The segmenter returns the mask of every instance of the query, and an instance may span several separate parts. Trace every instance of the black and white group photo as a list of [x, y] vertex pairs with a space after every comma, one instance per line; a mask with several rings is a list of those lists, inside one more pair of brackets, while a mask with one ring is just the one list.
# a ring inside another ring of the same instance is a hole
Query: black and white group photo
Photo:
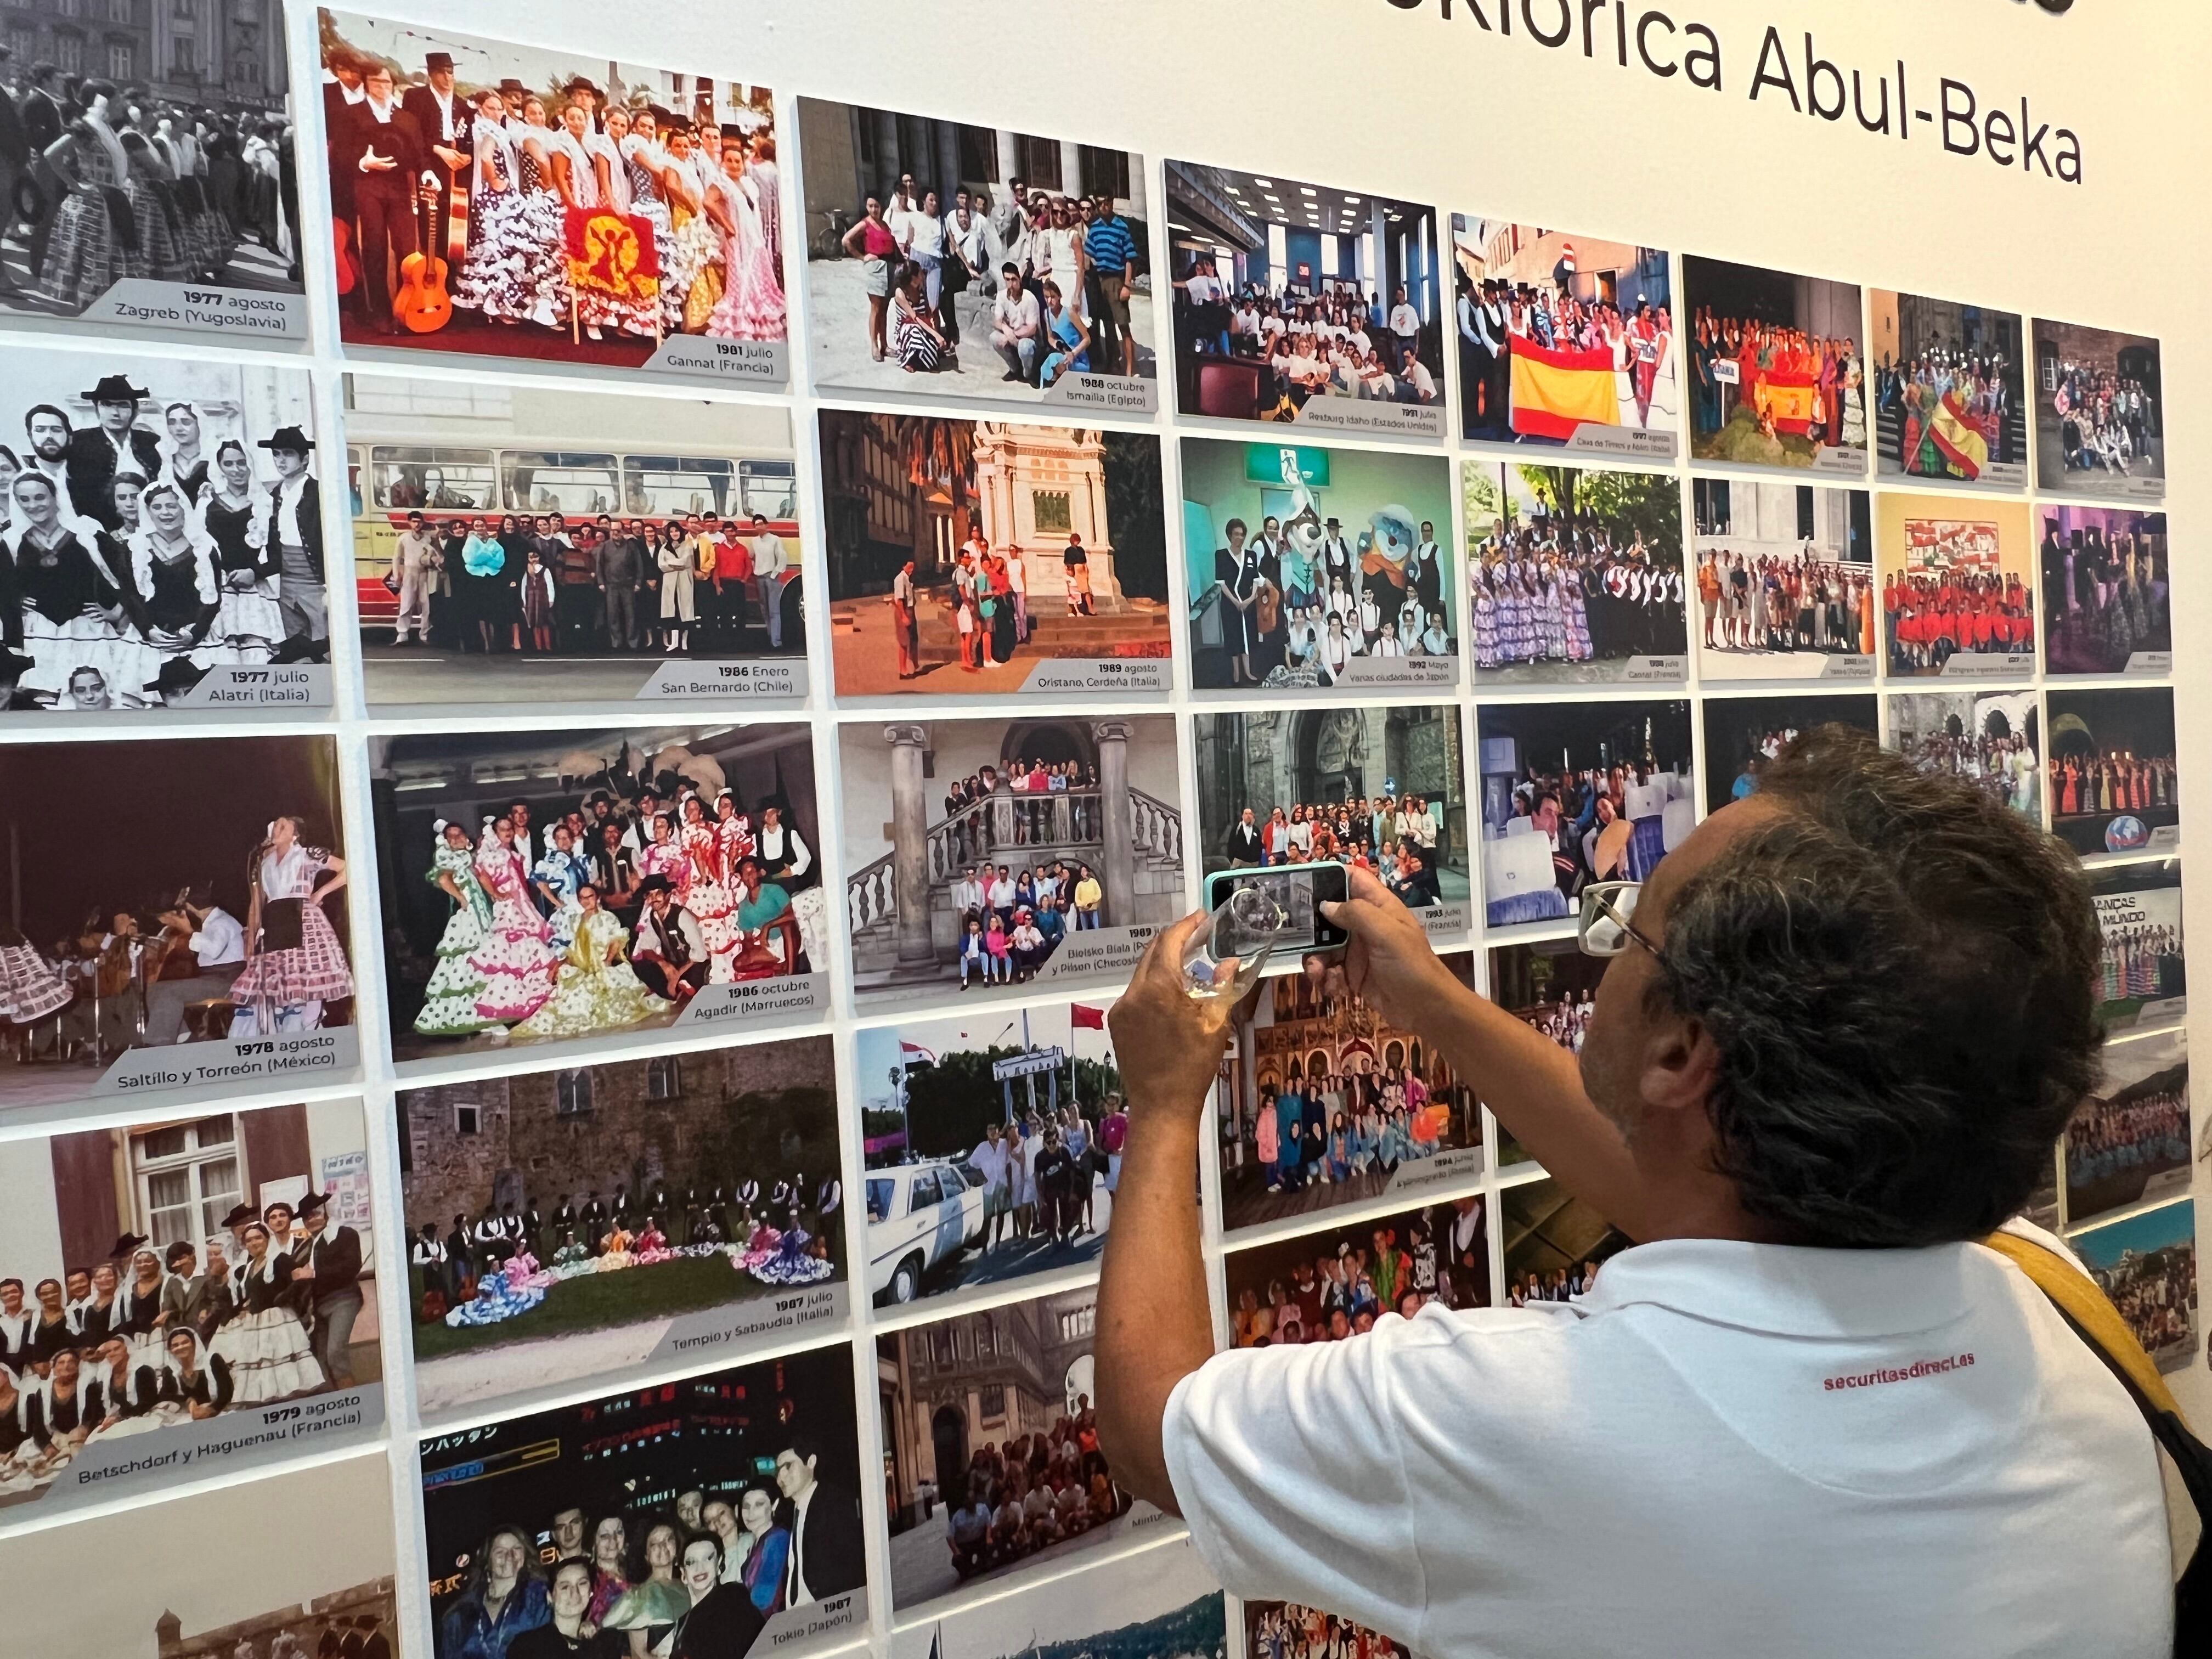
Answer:
[[119, 283], [135, 281], [264, 292], [301, 290], [303, 262], [286, 44], [280, 18], [257, 7], [169, 8], [155, 15], [111, 5], [99, 17], [104, 57], [91, 63], [80, 11], [70, 6], [11, 20], [0, 55], [0, 307], [28, 316], [78, 318]]
[[331, 660], [320, 483], [327, 462], [314, 437], [313, 392], [305, 372], [228, 362], [18, 349], [9, 352], [8, 416], [0, 419], [0, 708], [21, 712], [111, 712], [195, 706], [195, 693], [214, 668], [265, 669]]

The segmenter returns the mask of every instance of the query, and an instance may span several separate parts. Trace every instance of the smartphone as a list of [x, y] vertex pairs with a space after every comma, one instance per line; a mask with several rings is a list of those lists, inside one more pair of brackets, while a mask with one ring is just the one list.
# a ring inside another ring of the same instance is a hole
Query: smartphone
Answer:
[[1204, 898], [1208, 911], [1218, 908], [1234, 892], [1253, 886], [1267, 892], [1290, 917], [1276, 950], [1282, 953], [1341, 951], [1348, 943], [1349, 934], [1326, 921], [1320, 907], [1325, 902], [1343, 902], [1348, 896], [1348, 866], [1333, 860], [1304, 864], [1238, 868], [1215, 872], [1205, 879]]

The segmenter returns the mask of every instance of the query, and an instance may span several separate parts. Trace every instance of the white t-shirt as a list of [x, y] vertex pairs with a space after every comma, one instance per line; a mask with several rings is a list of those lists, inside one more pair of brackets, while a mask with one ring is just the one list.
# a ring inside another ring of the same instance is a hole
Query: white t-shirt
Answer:
[[2022, 1273], [1993, 1252], [1968, 1243], [1911, 1251], [1805, 1249], [1726, 1241], [1674, 1240], [1629, 1249], [1604, 1264], [1593, 1292], [1573, 1302], [1383, 1319], [1361, 1340], [1221, 1353], [1176, 1387], [1164, 1418], [1165, 1461], [1200, 1556], [1231, 1593], [1325, 1607], [1439, 1659], [1561, 1655], [1715, 1659], [1861, 1659], [1868, 1654], [2152, 1659], [2172, 1650], [2170, 1557], [2160, 1471], [2149, 1432], [2118, 1383]]

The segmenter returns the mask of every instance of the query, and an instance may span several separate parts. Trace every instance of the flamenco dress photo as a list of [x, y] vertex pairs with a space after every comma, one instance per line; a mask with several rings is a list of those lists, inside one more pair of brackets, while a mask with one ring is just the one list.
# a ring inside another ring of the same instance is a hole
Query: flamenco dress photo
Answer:
[[481, 1011], [489, 989], [487, 977], [471, 960], [486, 941], [493, 916], [493, 905], [475, 872], [476, 857], [468, 848], [439, 847], [428, 878], [434, 887], [442, 873], [465, 896], [449, 919], [436, 948], [437, 964], [425, 989], [423, 1006], [414, 1023], [415, 1031], [423, 1036], [465, 1037], [501, 1024]]

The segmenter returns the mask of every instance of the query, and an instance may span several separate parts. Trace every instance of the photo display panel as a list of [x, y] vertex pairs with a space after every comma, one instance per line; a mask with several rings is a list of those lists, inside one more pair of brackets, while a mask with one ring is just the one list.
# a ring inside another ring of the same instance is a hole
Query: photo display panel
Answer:
[[1677, 456], [1682, 406], [1680, 348], [1675, 335], [1670, 257], [1668, 251], [1455, 212], [1451, 217], [1462, 436], [1471, 442], [1553, 447], [1600, 456], [1668, 461]]
[[788, 412], [778, 407], [355, 373], [344, 380], [353, 568], [365, 697], [380, 714], [484, 706], [653, 702], [748, 709], [804, 702], [808, 686], [799, 494]]
[[2037, 487], [2046, 493], [2155, 501], [2164, 498], [2166, 464], [2160, 347], [2156, 338], [2039, 319], [2034, 320]]
[[1477, 685], [1682, 682], [1688, 671], [1680, 483], [1672, 474], [1586, 471], [1532, 462], [1471, 460], [1461, 463]]
[[495, 40], [427, 25], [324, 9], [319, 13], [331, 258], [316, 263], [332, 283], [341, 337], [349, 348], [394, 352], [434, 352], [712, 380], [723, 386], [777, 388], [788, 379], [787, 270], [774, 94], [765, 86], [614, 61], [612, 33], [597, 56]]
[[1192, 716], [1203, 872], [1316, 861], [1363, 862], [1420, 916], [1431, 940], [1462, 938], [1472, 922], [1468, 786], [1458, 708], [1450, 704], [1392, 706], [1365, 704], [1246, 713], [1202, 713]]
[[0, 707], [11, 715], [184, 710], [313, 714], [334, 702], [321, 480], [330, 473], [328, 447], [318, 447], [312, 382], [304, 370], [235, 356], [225, 362], [10, 348], [9, 434], [0, 458], [9, 573], [0, 582]]
[[395, 1309], [376, 1273], [377, 1207], [361, 1101], [343, 1097], [229, 1110], [0, 1141], [0, 1178], [9, 1197], [0, 1255], [0, 1528], [118, 1495], [156, 1496], [163, 1487], [325, 1452], [377, 1434], [385, 1418], [383, 1334]]
[[1110, 1226], [1129, 1122], [1107, 1020], [1111, 999], [1027, 1006], [1002, 1018], [912, 1020], [860, 1030], [854, 1042], [866, 1167], [865, 1192], [870, 1294], [879, 1307], [983, 1289], [1033, 1275], [1095, 1268]]
[[1878, 592], [1875, 572], [1872, 501], [1869, 492], [1785, 482], [1699, 476], [1690, 480], [1700, 678], [1709, 681], [1872, 680], [1875, 672]]
[[2045, 670], [2051, 675], [2157, 676], [2172, 672], [2172, 570], [2166, 514], [2126, 508], [2041, 503], [2038, 507], [2042, 587], [2049, 611], [2045, 627]]
[[805, 261], [814, 383], [823, 389], [874, 395], [890, 392], [1146, 416], [1158, 408], [1154, 288], [1150, 271], [1150, 177], [1144, 156], [1066, 139], [803, 97], [798, 103], [806, 213], [824, 226]]
[[[1266, 980], [1249, 1027], [1237, 1032], [1215, 1094], [1224, 1230], [1236, 1232], [1318, 1211], [1473, 1183], [1485, 1169], [1481, 1115], [1471, 1086], [1420, 1036], [1395, 1028], [1349, 988], [1340, 954], [1313, 952], [1303, 958], [1297, 971]], [[1455, 978], [1473, 988], [1473, 955], [1456, 952], [1443, 959]]]
[[1448, 1309], [1478, 1308], [1492, 1304], [1486, 1197], [1468, 1194], [1451, 1201], [1321, 1226], [1314, 1231], [1230, 1253], [1223, 1264], [1235, 1347], [1340, 1341], [1366, 1333], [1388, 1313], [1411, 1318], [1432, 1302]]
[[[1613, 1016], [1596, 900], [1658, 879], [1707, 818], [1772, 787], [1794, 740], [1839, 723], [2079, 858], [2096, 921], [2097, 1066], [2021, 1212], [2075, 1250], [2184, 1399], [2203, 1395], [2179, 799], [2190, 724], [2185, 453], [2196, 381], [2161, 373], [2200, 231], [2136, 159], [2176, 154], [2164, 58], [2119, 82], [2077, 52], [2100, 119], [2047, 104], [2035, 6], [1953, 64], [1855, 14], [1806, 42], [1589, 15], [1554, 50], [1545, 13], [1407, 3], [1345, 27], [1131, 5], [1075, 30], [956, 0], [933, 30], [879, 0], [717, 28], [708, 13], [276, 1], [41, 0], [0, 21], [0, 1562], [15, 1571], [17, 1646], [183, 1659], [1402, 1659], [1414, 1632], [1369, 1609], [1227, 1595], [1178, 1517], [1138, 1501], [1099, 1423], [1099, 1283], [1125, 1190], [1147, 1036], [1122, 1003], [1147, 948], [1207, 899], [1256, 889], [1286, 920], [1218, 1055], [1188, 1183], [1218, 1346], [1358, 1340], [1381, 1322], [1572, 1317], [1632, 1242], [1568, 1189], [1569, 1149], [1364, 976], [1321, 902], [1376, 887], [1412, 908], [1449, 981], [1602, 1070]], [[1382, 46], [1396, 70], [1382, 118], [1273, 120], [1284, 79]], [[1707, 121], [1589, 118], [1640, 49], [1663, 103], [1694, 88]], [[1980, 225], [2073, 203], [2098, 230], [2024, 264]], [[1451, 170], [1474, 120], [1597, 167]], [[1477, 118], [1420, 96], [1422, 74], [1498, 50]], [[1781, 204], [1716, 155], [1791, 159], [1824, 186]], [[1963, 135], [1992, 156], [2019, 95], [2018, 175], [1974, 197]], [[1903, 55], [1859, 103], [1881, 126], [1829, 120], [1832, 82]]]
[[850, 1346], [838, 1344], [427, 1437], [420, 1445], [421, 1511], [438, 1655], [465, 1653], [490, 1629], [592, 1625], [663, 1641], [681, 1623], [702, 1651], [728, 1655], [835, 1646], [868, 1619]]
[[1692, 319], [1691, 454], [1695, 460], [1747, 468], [1781, 468], [1858, 478], [1864, 476], [1869, 443], [1869, 373], [1858, 343], [1863, 337], [1862, 292], [1856, 284], [1685, 254], [1685, 302]]
[[1185, 417], [1285, 422], [1351, 435], [1441, 440], [1448, 434], [1443, 349], [1449, 300], [1434, 208], [1383, 197], [1212, 166], [1169, 160], [1164, 173], [1170, 233], [1177, 407]]
[[847, 1309], [839, 1116], [830, 1039], [813, 1036], [400, 1091], [398, 1099], [417, 1412], [431, 1421], [517, 1395], [718, 1358], [838, 1322]]
[[[0, 822], [13, 871], [7, 932], [2, 935], [18, 1063], [0, 1068], [0, 1113], [122, 1099], [206, 1099], [349, 1079], [360, 1064], [353, 942], [337, 747], [328, 736], [243, 736], [156, 740], [25, 742], [0, 745]], [[57, 811], [93, 777], [170, 806], [162, 834], [149, 836], [135, 815]]]
[[719, 1031], [747, 1022], [811, 1022], [826, 1012], [827, 911], [819, 874], [812, 745], [805, 726], [769, 725], [386, 736], [371, 739], [371, 793], [382, 893], [394, 1060], [405, 1066], [542, 1044], [606, 1046], [606, 1038], [643, 1030]]
[[1582, 890], [1594, 881], [1644, 880], [1667, 854], [1689, 836], [1696, 819], [1689, 705], [1686, 702], [1607, 702], [1485, 704], [1477, 708], [1481, 850], [1486, 924], [1491, 928], [1567, 921], [1577, 913]]
[[311, 264], [295, 179], [298, 143], [313, 139], [294, 97], [285, 32], [272, 15], [172, 9], [160, 19], [160, 37], [133, 13], [110, 7], [98, 18], [105, 33], [89, 34], [76, 20], [88, 13], [57, 12], [61, 26], [43, 31], [26, 19], [8, 33], [7, 225], [0, 232], [0, 318], [37, 330], [194, 342], [217, 349], [307, 346], [310, 327], [302, 279]]
[[2024, 493], [2027, 484], [2030, 416], [2024, 392], [2027, 331], [2020, 315], [1981, 307], [1877, 289], [1869, 294], [1877, 476], [1978, 486], [1988, 489]]
[[[902, 1614], [972, 1588], [1038, 1571], [1170, 1525], [1170, 1516], [1123, 1489], [1098, 1443], [1094, 1362], [1097, 1293], [1086, 1286], [878, 1336], [878, 1370], [886, 1413], [892, 1600]], [[987, 1541], [979, 1547], [969, 1534], [978, 1506], [992, 1511]]]
[[397, 1595], [392, 1475], [386, 1455], [381, 1450], [199, 1491], [185, 1497], [137, 1503], [101, 1516], [0, 1539], [0, 1567], [25, 1583], [55, 1585], [81, 1582], [88, 1554], [106, 1552], [143, 1565], [160, 1562], [180, 1538], [255, 1538], [274, 1516], [315, 1516], [315, 1548], [270, 1550], [254, 1571], [181, 1574], [143, 1571], [123, 1573], [95, 1595], [38, 1597], [15, 1614], [12, 1630], [33, 1650], [129, 1653], [221, 1652], [229, 1659], [274, 1659], [352, 1648], [365, 1659], [390, 1659], [417, 1650]]
[[1159, 441], [1148, 434], [878, 412], [823, 410], [819, 420], [836, 688], [843, 702], [902, 695], [948, 698], [1022, 695], [1132, 696], [1170, 691], [1171, 642]]
[[[893, 1659], [927, 1659], [933, 1650], [943, 1659], [1081, 1659], [1081, 1656], [1218, 1655], [1226, 1639], [1224, 1597], [1192, 1544], [1185, 1539], [898, 1631], [891, 1642]], [[980, 1538], [986, 1555], [994, 1547], [977, 1505], [951, 1518], [951, 1539]]]
[[850, 723], [837, 729], [852, 982], [856, 1003], [869, 1011], [1034, 985], [1122, 983], [1157, 930], [1186, 913], [1180, 765], [1172, 716], [1143, 714]]
[[1193, 601], [1189, 641], [1193, 688], [1311, 691], [1334, 689], [1456, 688], [1460, 682], [1459, 594], [1447, 548], [1450, 538], [1449, 464], [1443, 457], [1187, 437], [1182, 443], [1184, 575]]

